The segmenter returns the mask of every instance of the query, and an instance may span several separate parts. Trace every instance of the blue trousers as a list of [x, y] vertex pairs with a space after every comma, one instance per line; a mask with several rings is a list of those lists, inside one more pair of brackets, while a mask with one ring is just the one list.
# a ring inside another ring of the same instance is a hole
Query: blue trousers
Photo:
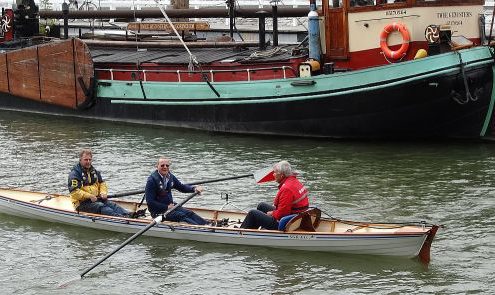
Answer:
[[86, 200], [81, 202], [77, 209], [79, 211], [107, 215], [121, 217], [129, 217], [129, 212], [115, 203], [108, 200], [104, 202], [100, 200], [95, 202], [91, 202], [91, 200]]
[[207, 224], [207, 221], [192, 211], [184, 208], [182, 207], [178, 207], [178, 208], [171, 212], [166, 216], [165, 220], [176, 222], [185, 222], [190, 224], [199, 225], [203, 225]]
[[242, 224], [241, 223], [241, 228], [254, 229], [258, 229], [260, 226], [265, 229], [274, 230], [278, 230], [278, 221], [272, 216], [267, 215], [266, 212], [275, 210], [274, 206], [264, 202], [258, 203], [257, 209], [250, 210], [247, 215]]

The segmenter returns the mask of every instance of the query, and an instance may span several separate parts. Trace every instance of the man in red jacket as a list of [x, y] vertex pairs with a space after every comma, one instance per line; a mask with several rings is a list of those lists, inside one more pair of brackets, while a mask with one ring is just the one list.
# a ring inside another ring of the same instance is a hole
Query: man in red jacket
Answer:
[[275, 181], [279, 183], [279, 190], [274, 200], [273, 205], [263, 202], [258, 204], [257, 208], [249, 211], [240, 228], [257, 229], [261, 226], [263, 229], [277, 230], [279, 221], [282, 217], [307, 210], [309, 205], [308, 192], [302, 183], [296, 178], [295, 174], [290, 165], [287, 161], [283, 161], [276, 163], [273, 167]]

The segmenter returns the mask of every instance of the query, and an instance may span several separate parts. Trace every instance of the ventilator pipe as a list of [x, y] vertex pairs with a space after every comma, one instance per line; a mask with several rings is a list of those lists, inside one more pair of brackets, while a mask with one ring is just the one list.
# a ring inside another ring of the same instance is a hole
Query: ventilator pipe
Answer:
[[313, 60], [320, 61], [321, 57], [320, 41], [319, 24], [319, 18], [318, 14], [316, 10], [316, 5], [314, 0], [311, 0], [310, 5], [310, 11], [308, 14], [308, 24], [309, 46], [309, 58]]
[[276, 1], [271, 1], [272, 5], [272, 13], [273, 31], [273, 45], [274, 47], [278, 46], [278, 9], [277, 4], [278, 0], [274, 0]]
[[229, 29], [230, 37], [233, 41], [234, 34], [235, 20], [235, 4], [234, 0], [228, 0], [227, 2], [229, 14]]
[[68, 21], [69, 5], [65, 2], [63, 3], [62, 4], [63, 19], [64, 27], [64, 38], [62, 39], [68, 39]]
[[266, 36], [265, 22], [266, 14], [268, 14], [264, 11], [260, 11], [256, 14], [258, 15], [259, 23], [259, 49], [261, 50], [265, 50], [266, 48], [266, 43], [265, 34]]

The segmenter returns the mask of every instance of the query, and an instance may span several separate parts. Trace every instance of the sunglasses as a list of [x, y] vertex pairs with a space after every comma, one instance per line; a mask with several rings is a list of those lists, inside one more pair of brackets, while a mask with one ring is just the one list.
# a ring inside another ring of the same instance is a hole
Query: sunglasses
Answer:
[[170, 167], [170, 164], [161, 164], [160, 167], [162, 168], [166, 167]]

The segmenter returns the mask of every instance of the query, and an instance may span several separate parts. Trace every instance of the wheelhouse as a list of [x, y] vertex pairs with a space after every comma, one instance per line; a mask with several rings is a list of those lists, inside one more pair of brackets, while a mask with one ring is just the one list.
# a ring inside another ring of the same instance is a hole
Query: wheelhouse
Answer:
[[[321, 0], [318, 6], [322, 30], [321, 35], [322, 55], [325, 62], [334, 62], [337, 67], [353, 69], [363, 68], [400, 61], [413, 59], [420, 49], [426, 50], [429, 55], [444, 52], [448, 50], [477, 45], [485, 41], [483, 7], [483, 0], [379, 0]], [[400, 49], [404, 43], [408, 43], [407, 49], [398, 57], [391, 58], [385, 54], [382, 37], [386, 36], [385, 43], [390, 50], [395, 51]], [[396, 23], [402, 24], [409, 34], [409, 40], [405, 39], [403, 34], [398, 30], [384, 32], [388, 26]]]

